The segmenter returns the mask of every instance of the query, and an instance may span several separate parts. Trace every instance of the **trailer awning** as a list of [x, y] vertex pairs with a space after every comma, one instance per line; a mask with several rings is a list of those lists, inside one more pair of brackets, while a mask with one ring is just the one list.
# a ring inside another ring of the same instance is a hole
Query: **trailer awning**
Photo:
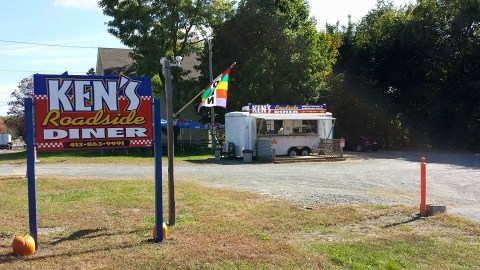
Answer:
[[251, 114], [252, 117], [261, 119], [272, 120], [336, 120], [336, 118], [334, 118], [329, 115], [324, 115], [305, 113], [299, 113], [297, 114]]

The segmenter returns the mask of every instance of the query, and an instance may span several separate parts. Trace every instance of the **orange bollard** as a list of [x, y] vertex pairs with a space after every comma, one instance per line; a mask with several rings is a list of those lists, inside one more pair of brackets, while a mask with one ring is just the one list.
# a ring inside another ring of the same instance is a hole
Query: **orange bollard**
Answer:
[[425, 217], [426, 215], [426, 168], [425, 157], [422, 157], [421, 160], [421, 176], [420, 195], [421, 199], [420, 210], [420, 216]]

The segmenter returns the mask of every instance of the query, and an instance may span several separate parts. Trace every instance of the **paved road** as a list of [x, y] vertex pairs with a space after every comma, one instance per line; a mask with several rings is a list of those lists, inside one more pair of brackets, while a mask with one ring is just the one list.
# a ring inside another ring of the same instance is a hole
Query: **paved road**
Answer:
[[[239, 161], [222, 161], [218, 163], [206, 162], [184, 162], [175, 164], [175, 181], [194, 181], [207, 186], [232, 188], [256, 192], [306, 204], [324, 203], [328, 204], [347, 203], [367, 203], [419, 205], [419, 187], [420, 157], [425, 156], [427, 160], [427, 203], [446, 205], [447, 210], [460, 214], [480, 223], [480, 154], [447, 153], [393, 152], [380, 152], [376, 153], [351, 153], [346, 161], [338, 162], [291, 163], [285, 164], [262, 164], [256, 163], [246, 164]], [[37, 163], [37, 176], [51, 176], [116, 179], [153, 178], [154, 169], [152, 165], [135, 165], [91, 164], [87, 165], [63, 164], [47, 164]], [[0, 165], [0, 175], [25, 175], [25, 165]], [[165, 182], [167, 169], [164, 165], [163, 172]]]

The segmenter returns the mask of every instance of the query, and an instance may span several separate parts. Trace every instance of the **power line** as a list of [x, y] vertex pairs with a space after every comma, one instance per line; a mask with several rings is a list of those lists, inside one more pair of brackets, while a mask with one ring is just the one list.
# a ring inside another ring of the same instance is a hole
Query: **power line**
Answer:
[[99, 47], [83, 46], [68, 45], [52, 44], [41, 43], [29, 42], [18, 41], [6, 40], [0, 40], [0, 42], [11, 43], [20, 44], [24, 44], [41, 46], [60, 47], [77, 48], [92, 49], [96, 49]]
[[[0, 42], [10, 43], [21, 44], [33, 45], [40, 46], [59, 47], [71, 48], [90, 49], [97, 49], [100, 47], [86, 46], [68, 45], [54, 44], [42, 43], [28, 42], [20, 41], [4, 40], [0, 40]], [[106, 47], [101, 47], [104, 48], [108, 48]], [[116, 48], [119, 49], [123, 49], [121, 48]]]
[[[35, 70], [37, 71], [27, 70], [16, 70], [4, 69], [0, 69], [0, 72], [11, 72], [28, 73], [59, 73], [59, 71], [43, 71]], [[67, 71], [69, 73], [86, 73], [86, 71], [81, 71], [83, 72], [77, 71]], [[61, 71], [61, 73], [64, 73], [65, 71]]]

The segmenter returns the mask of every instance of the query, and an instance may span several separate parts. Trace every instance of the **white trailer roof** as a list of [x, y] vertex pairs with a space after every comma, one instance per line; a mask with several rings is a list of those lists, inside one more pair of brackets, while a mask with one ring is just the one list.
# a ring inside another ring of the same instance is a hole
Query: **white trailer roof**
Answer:
[[336, 119], [331, 116], [331, 114], [321, 114], [301, 113], [298, 113], [294, 114], [251, 114], [252, 117], [257, 118], [269, 120], [334, 120]]

